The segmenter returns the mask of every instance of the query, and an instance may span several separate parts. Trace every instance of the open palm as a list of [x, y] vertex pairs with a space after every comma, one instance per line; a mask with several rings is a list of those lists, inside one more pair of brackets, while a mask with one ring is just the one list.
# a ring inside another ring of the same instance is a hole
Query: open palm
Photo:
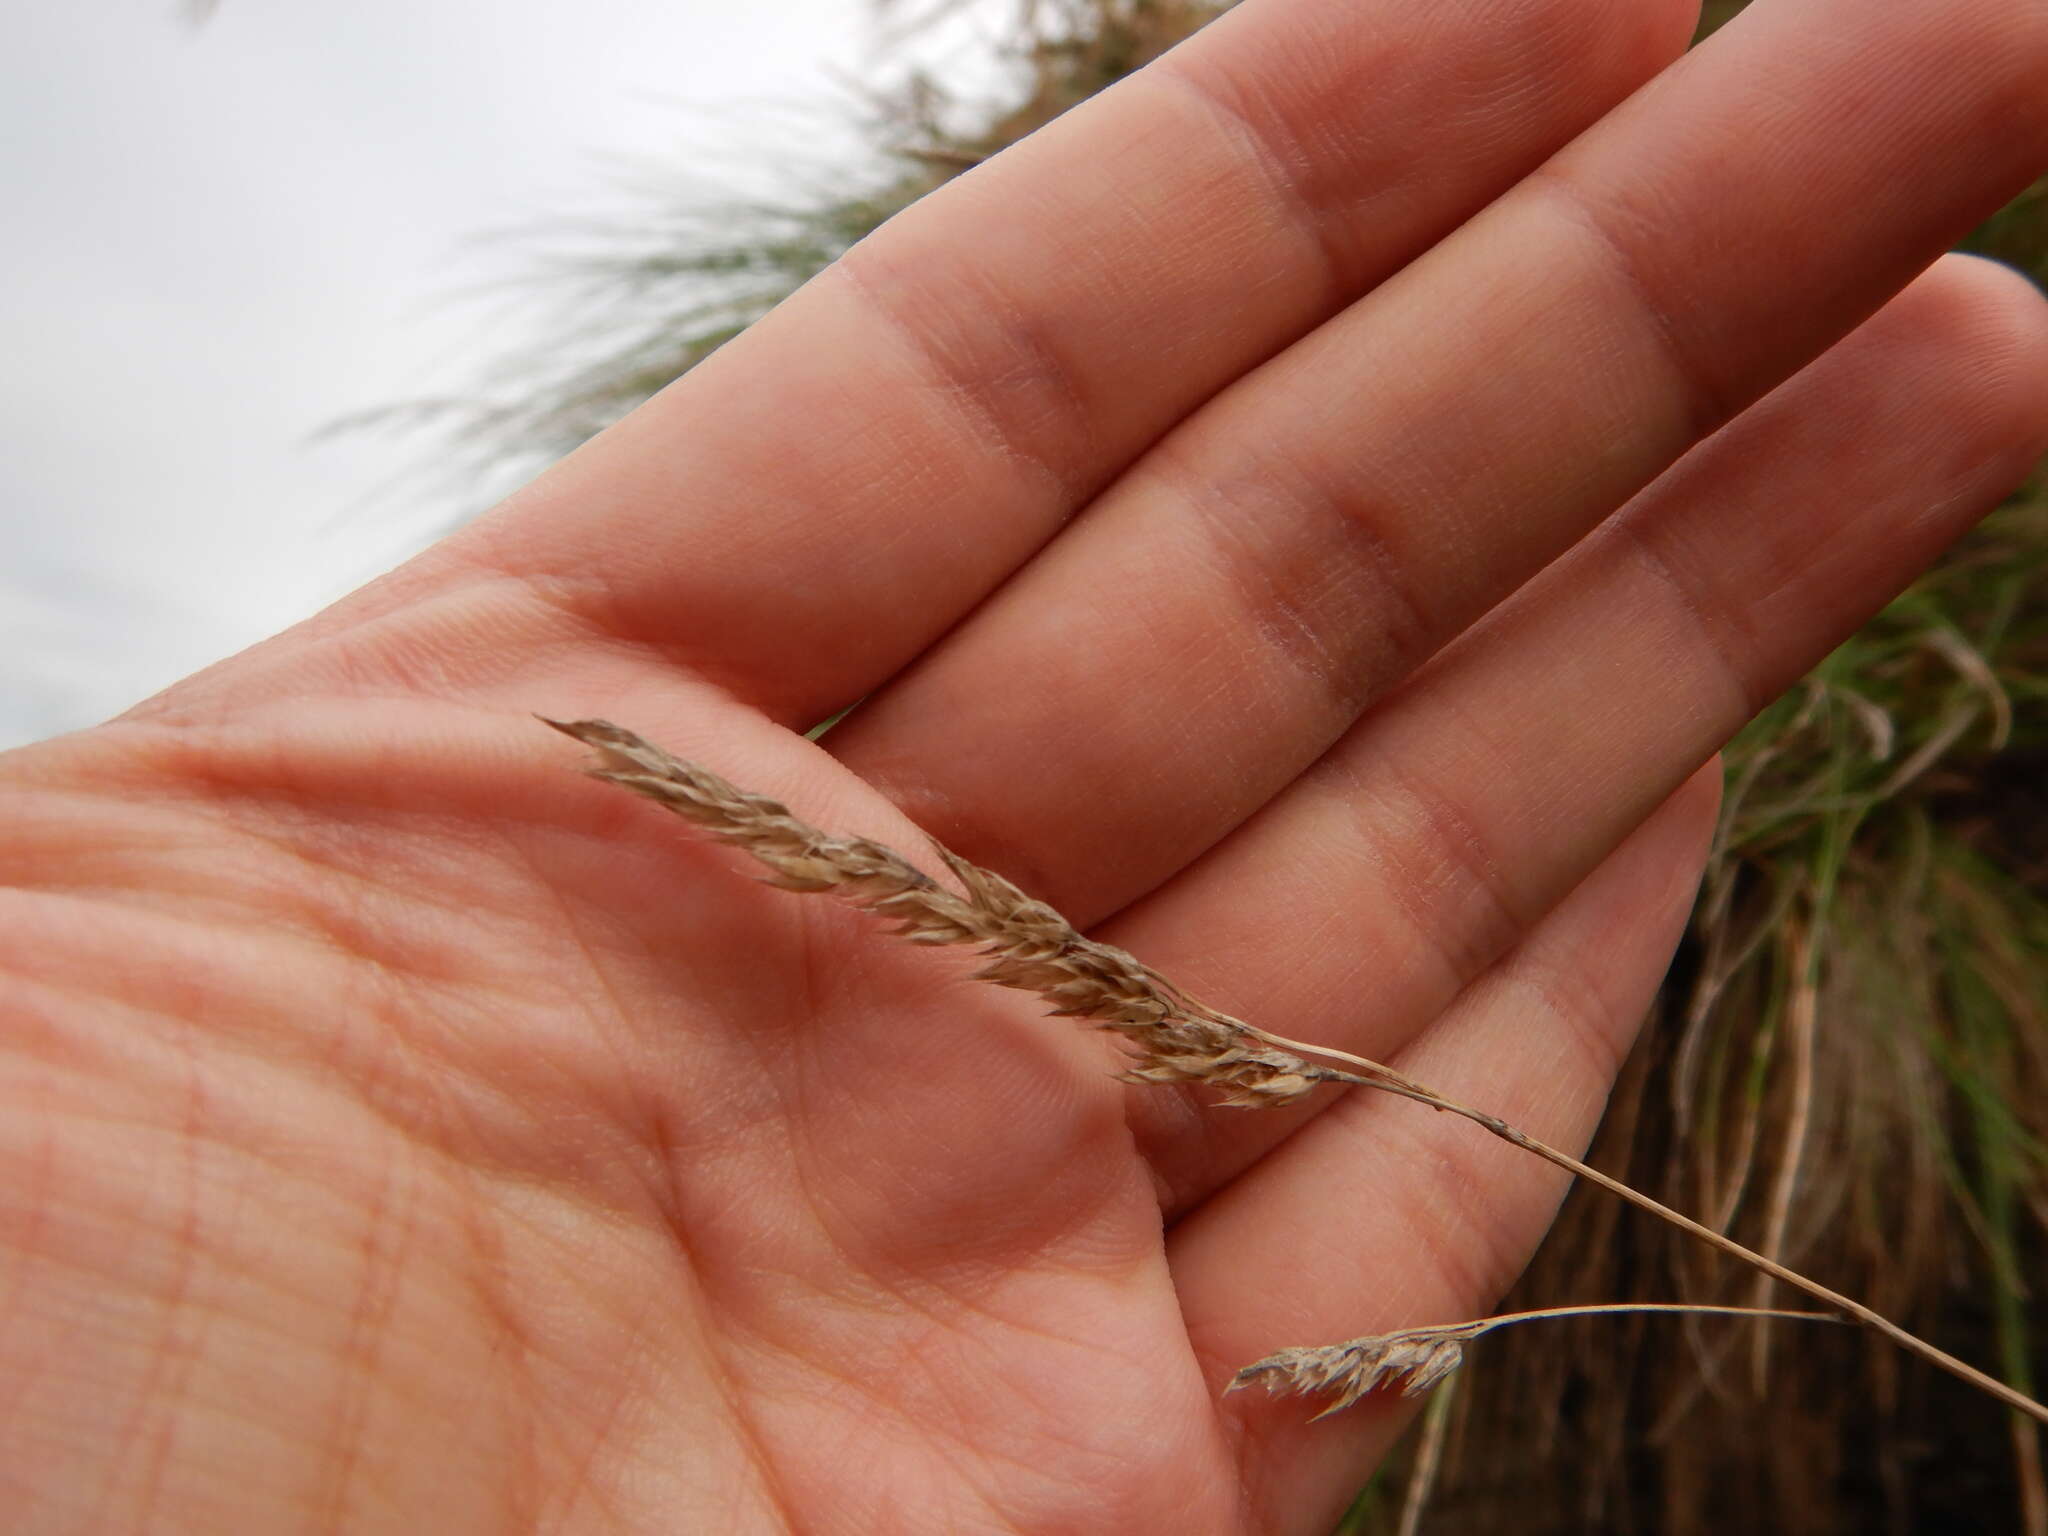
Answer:
[[[1352, 1096], [1253, 1114], [1113, 1081], [1114, 1050], [843, 907], [750, 883], [744, 861], [571, 769], [579, 754], [527, 714], [607, 715], [836, 831], [866, 833], [928, 862], [931, 833], [1232, 1013], [1385, 1060], [1556, 1142], [1582, 1142], [1678, 933], [1712, 822], [1714, 748], [2007, 490], [2048, 440], [2048, 326], [2032, 291], [1992, 267], [1930, 258], [2048, 162], [2048, 13], [2030, 0], [1769, 0], [1675, 68], [1693, 18], [1677, 0], [1503, 0], [1452, 6], [1251, 0], [1185, 48], [908, 212], [744, 337], [496, 513], [330, 612], [99, 727], [1, 763], [0, 1496], [15, 1531], [1320, 1531], [1399, 1422], [1381, 1403], [1311, 1429], [1297, 1405], [1217, 1393], [1231, 1370], [1274, 1347], [1474, 1314], [1518, 1272], [1561, 1193], [1553, 1172], [1413, 1104]], [[822, 744], [800, 732], [863, 699]]]

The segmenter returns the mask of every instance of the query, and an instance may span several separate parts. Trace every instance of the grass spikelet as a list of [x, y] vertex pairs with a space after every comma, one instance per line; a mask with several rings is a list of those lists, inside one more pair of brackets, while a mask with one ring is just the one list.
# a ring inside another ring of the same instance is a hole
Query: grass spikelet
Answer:
[[948, 891], [897, 853], [871, 839], [830, 835], [798, 819], [780, 802], [741, 790], [702, 766], [674, 757], [629, 731], [602, 720], [544, 721], [595, 750], [600, 759], [591, 776], [644, 795], [717, 841], [742, 849], [766, 867], [768, 883], [797, 892], [825, 893], [894, 921], [896, 935], [916, 945], [977, 945], [985, 961], [974, 978], [1039, 995], [1055, 1015], [1083, 1020], [1120, 1035], [1133, 1059], [1124, 1076], [1144, 1083], [1204, 1083], [1220, 1090], [1227, 1105], [1256, 1108], [1294, 1102], [1337, 1073], [1311, 1063], [1241, 1022], [1191, 1000], [1126, 951], [1081, 936], [1054, 908], [1030, 898], [1004, 878], [943, 849], [936, 850], [965, 893]]
[[1227, 1390], [1237, 1390], [1262, 1380], [1272, 1393], [1330, 1397], [1330, 1402], [1312, 1417], [1317, 1420], [1347, 1408], [1369, 1393], [1389, 1388], [1404, 1396], [1420, 1396], [1463, 1364], [1464, 1331], [1448, 1328], [1407, 1330], [1387, 1335], [1362, 1337], [1334, 1345], [1284, 1348], [1236, 1372]]
[[1263, 1383], [1271, 1393], [1330, 1397], [1331, 1401], [1313, 1417], [1319, 1419], [1343, 1410], [1374, 1391], [1392, 1390], [1405, 1397], [1420, 1396], [1463, 1364], [1466, 1343], [1499, 1327], [1541, 1319], [1626, 1312], [1666, 1312], [1701, 1313], [1839, 1323], [1846, 1320], [1833, 1314], [1753, 1308], [1682, 1304], [1637, 1303], [1551, 1308], [1508, 1314], [1467, 1322], [1410, 1328], [1324, 1346], [1283, 1348], [1237, 1371], [1226, 1391]]

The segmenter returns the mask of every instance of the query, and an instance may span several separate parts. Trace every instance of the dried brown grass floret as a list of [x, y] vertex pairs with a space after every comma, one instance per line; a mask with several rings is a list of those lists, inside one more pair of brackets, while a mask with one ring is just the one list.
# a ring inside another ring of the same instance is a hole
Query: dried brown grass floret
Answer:
[[1263, 1383], [1274, 1394], [1330, 1397], [1330, 1402], [1313, 1417], [1319, 1419], [1347, 1408], [1374, 1391], [1391, 1390], [1402, 1396], [1421, 1396], [1463, 1364], [1465, 1345], [1483, 1334], [1511, 1324], [1543, 1319], [1625, 1312], [1677, 1312], [1839, 1323], [1847, 1320], [1832, 1314], [1755, 1308], [1684, 1304], [1628, 1303], [1539, 1309], [1459, 1323], [1409, 1328], [1323, 1346], [1283, 1348], [1237, 1371], [1226, 1391]]
[[1238, 1371], [1230, 1384], [1232, 1390], [1263, 1381], [1270, 1391], [1305, 1396], [1329, 1396], [1330, 1402], [1313, 1417], [1319, 1419], [1349, 1407], [1368, 1393], [1390, 1388], [1403, 1396], [1420, 1396], [1463, 1364], [1463, 1334], [1444, 1330], [1420, 1329], [1355, 1339], [1328, 1346], [1284, 1348]]

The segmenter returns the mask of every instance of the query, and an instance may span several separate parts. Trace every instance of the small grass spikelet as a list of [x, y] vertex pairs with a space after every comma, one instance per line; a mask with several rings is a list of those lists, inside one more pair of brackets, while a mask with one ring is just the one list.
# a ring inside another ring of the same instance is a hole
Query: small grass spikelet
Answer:
[[1421, 1396], [1463, 1364], [1466, 1344], [1479, 1336], [1510, 1324], [1547, 1319], [1617, 1313], [1676, 1312], [1838, 1323], [1847, 1321], [1835, 1314], [1684, 1303], [1622, 1303], [1539, 1309], [1450, 1324], [1416, 1327], [1351, 1339], [1338, 1344], [1280, 1349], [1238, 1371], [1227, 1386], [1228, 1392], [1263, 1383], [1274, 1394], [1330, 1397], [1330, 1402], [1313, 1417], [1319, 1419], [1349, 1407], [1371, 1392], [1390, 1389], [1405, 1397]]
[[1274, 1393], [1330, 1397], [1330, 1402], [1313, 1417], [1319, 1419], [1348, 1408], [1368, 1393], [1390, 1387], [1403, 1396], [1420, 1396], [1463, 1364], [1463, 1339], [1458, 1330], [1424, 1328], [1355, 1339], [1336, 1345], [1285, 1348], [1237, 1371], [1228, 1388], [1233, 1391], [1262, 1381]]

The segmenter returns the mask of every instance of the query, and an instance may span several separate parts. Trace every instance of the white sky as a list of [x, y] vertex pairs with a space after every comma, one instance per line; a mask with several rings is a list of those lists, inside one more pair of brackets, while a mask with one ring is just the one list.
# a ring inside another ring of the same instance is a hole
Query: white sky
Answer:
[[452, 502], [405, 475], [420, 446], [397, 438], [310, 442], [324, 423], [463, 381], [462, 359], [503, 345], [453, 299], [505, 261], [481, 237], [604, 204], [623, 157], [656, 164], [746, 163], [749, 107], [828, 98], [864, 57], [867, 0], [226, 0], [204, 28], [183, 24], [177, 0], [11, 0], [0, 58], [0, 700], [0, 747], [90, 723], [302, 616], [409, 553], [452, 515]]

